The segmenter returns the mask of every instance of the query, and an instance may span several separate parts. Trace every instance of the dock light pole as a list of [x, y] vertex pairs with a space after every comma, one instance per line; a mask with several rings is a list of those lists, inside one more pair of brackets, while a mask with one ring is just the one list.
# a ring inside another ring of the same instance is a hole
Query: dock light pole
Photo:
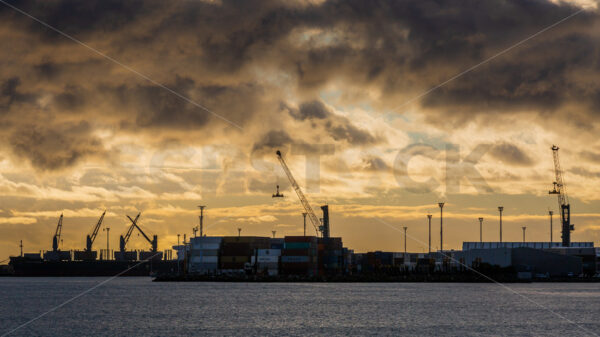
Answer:
[[438, 205], [440, 209], [440, 251], [444, 252], [443, 251], [443, 208], [445, 203], [443, 202], [439, 202]]
[[200, 234], [201, 238], [204, 234], [203, 233], [203, 211], [206, 207], [205, 205], [201, 205], [197, 207], [200, 208], [201, 212], [201, 214], [199, 218], [200, 222], [199, 226], [200, 232]]
[[428, 253], [431, 254], [431, 225], [432, 215], [430, 214], [427, 215], [428, 221], [429, 232], [428, 249]]
[[238, 228], [238, 237], [241, 237], [241, 234], [242, 228]]
[[107, 235], [107, 244], [106, 248], [107, 246], [106, 260], [109, 260], [109, 235], [110, 227], [106, 227], [105, 226], [104, 231], [106, 231]]
[[178, 247], [180, 244], [180, 234], [177, 234], [178, 242]]
[[20, 242], [20, 256], [23, 257], [23, 244], [21, 239]]
[[500, 224], [499, 231], [499, 241], [501, 244], [502, 240], [502, 213], [504, 208], [503, 206], [499, 206], [498, 208], [499, 212], [499, 226]]
[[406, 235], [407, 231], [407, 227], [403, 227], [404, 231], [404, 252], [406, 257], [407, 249], [407, 237]]
[[550, 222], [550, 243], [554, 242], [553, 241], [553, 211], [549, 210]]
[[306, 216], [309, 214], [307, 213], [302, 213], [304, 222], [304, 236], [306, 236]]
[[479, 217], [479, 220], [478, 218], [480, 225], [480, 243], [482, 243], [482, 224], [484, 219], [483, 217]]
[[526, 241], [526, 228], [528, 228], [524, 226], [522, 227], [523, 233], [523, 243], [527, 242]]

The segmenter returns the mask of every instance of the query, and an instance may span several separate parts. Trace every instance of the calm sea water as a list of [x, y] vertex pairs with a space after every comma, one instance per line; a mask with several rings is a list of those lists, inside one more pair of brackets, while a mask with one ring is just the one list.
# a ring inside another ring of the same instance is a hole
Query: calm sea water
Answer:
[[[600, 333], [600, 284], [506, 284], [526, 299], [496, 284], [432, 284], [420, 283], [372, 284], [266, 283], [152, 283], [149, 278], [117, 278], [15, 332], [10, 336], [163, 336], [186, 335], [245, 336], [319, 335], [336, 336], [358, 335], [453, 336], [582, 336], [591, 335], [567, 320], [571, 320], [595, 333]], [[106, 278], [0, 278], [0, 335], [58, 305], [101, 282]]]

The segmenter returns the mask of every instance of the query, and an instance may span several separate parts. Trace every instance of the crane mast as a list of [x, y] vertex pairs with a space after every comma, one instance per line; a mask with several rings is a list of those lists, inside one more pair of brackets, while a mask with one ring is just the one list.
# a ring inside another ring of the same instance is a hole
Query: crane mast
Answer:
[[59, 218], [55, 234], [53, 237], [53, 241], [52, 248], [53, 246], [53, 251], [57, 251], [59, 247], [60, 240], [62, 228], [63, 214], [61, 214]]
[[287, 165], [284, 160], [280, 151], [278, 150], [276, 153], [279, 161], [291, 184], [294, 189], [310, 220], [314, 227], [317, 234], [322, 233], [322, 227], [318, 218], [315, 214], [307, 199], [304, 195], [300, 187], [296, 181]]
[[570, 222], [570, 205], [563, 177], [558, 154], [559, 147], [555, 145], [552, 146], [555, 175], [555, 180], [553, 183], [553, 190], [548, 193], [558, 195], [558, 204], [561, 212], [562, 232], [562, 247], [570, 247], [570, 232], [574, 230], [574, 226]]
[[86, 240], [86, 251], [91, 251], [92, 249], [93, 242], [94, 242], [96, 238], [104, 218], [106, 211], [106, 209], [102, 214], [100, 218], [97, 223], [93, 229], [92, 233], [87, 235]]

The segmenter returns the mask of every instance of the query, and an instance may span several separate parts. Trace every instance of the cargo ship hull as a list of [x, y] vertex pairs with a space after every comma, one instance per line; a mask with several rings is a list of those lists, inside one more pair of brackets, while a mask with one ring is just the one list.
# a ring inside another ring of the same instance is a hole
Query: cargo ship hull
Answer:
[[10, 264], [14, 276], [113, 276], [117, 275], [124, 276], [148, 276], [172, 272], [176, 272], [177, 268], [177, 262], [175, 261], [104, 261], [100, 260], [82, 261], [58, 261], [30, 260], [17, 257], [18, 258], [11, 258]]

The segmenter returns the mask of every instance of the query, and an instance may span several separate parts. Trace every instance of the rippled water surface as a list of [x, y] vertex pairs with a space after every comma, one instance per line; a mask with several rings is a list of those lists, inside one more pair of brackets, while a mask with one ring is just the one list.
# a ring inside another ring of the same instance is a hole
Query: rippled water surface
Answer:
[[[149, 278], [117, 278], [79, 297], [11, 334], [16, 336], [148, 336], [200, 335], [249, 336], [316, 335], [339, 336], [355, 335], [462, 336], [500, 335], [513, 336], [585, 336], [600, 332], [600, 284], [562, 284], [558, 283], [506, 284], [512, 291], [495, 284], [370, 283], [354, 284], [293, 283], [152, 283]], [[105, 278], [6, 278], [0, 278], [0, 335], [57, 306], [102, 282]]]

